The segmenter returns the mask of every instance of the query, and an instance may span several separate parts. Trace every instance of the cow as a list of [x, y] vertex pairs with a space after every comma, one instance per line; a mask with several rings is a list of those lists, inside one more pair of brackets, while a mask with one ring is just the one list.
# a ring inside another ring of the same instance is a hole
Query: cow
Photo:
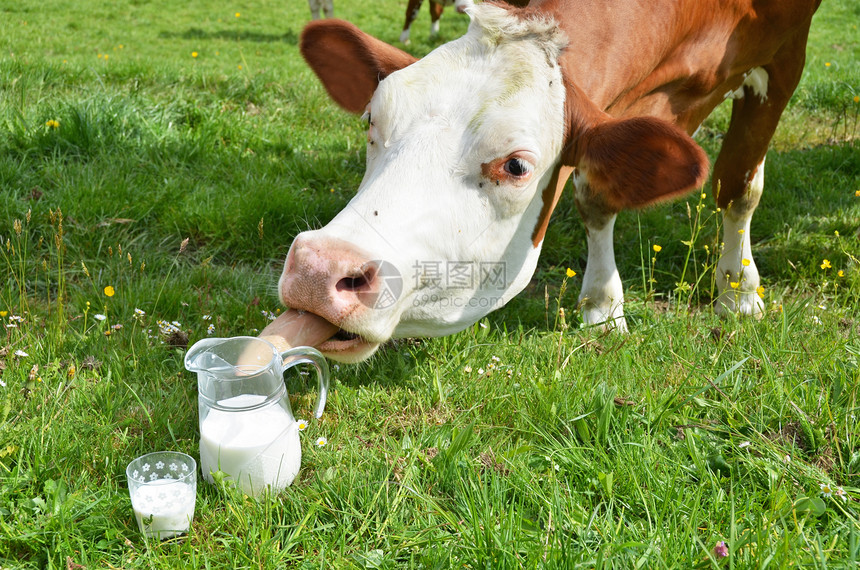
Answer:
[[[439, 21], [446, 6], [456, 5], [456, 10], [460, 13], [464, 13], [466, 9], [467, 5], [471, 4], [470, 0], [431, 0], [428, 2], [431, 21], [431, 25], [430, 34], [431, 38], [438, 36], [440, 25]], [[408, 0], [403, 29], [399, 38], [401, 43], [408, 45], [410, 42], [410, 31], [412, 24], [418, 16], [419, 11], [423, 3], [423, 0]]]
[[309, 8], [311, 12], [311, 16], [313, 20], [319, 20], [321, 17], [321, 9], [326, 18], [334, 18], [333, 0], [308, 0]]
[[[351, 201], [323, 228], [298, 234], [291, 245], [279, 283], [280, 300], [295, 314], [309, 315], [328, 326], [317, 348], [333, 359], [346, 362], [362, 361], [390, 338], [447, 335], [466, 328], [506, 302], [527, 286], [535, 269], [549, 219], [568, 178], [573, 180], [574, 201], [586, 228], [587, 263], [578, 300], [585, 323], [624, 333], [623, 291], [613, 252], [613, 226], [619, 210], [644, 207], [680, 196], [703, 185], [709, 170], [708, 157], [690, 136], [721, 101], [733, 99], [730, 123], [712, 170], [712, 188], [723, 217], [724, 245], [717, 266], [717, 312], [759, 316], [765, 308], [757, 292], [761, 280], [752, 255], [750, 222], [763, 191], [765, 154], [780, 117], [801, 76], [809, 27], [820, 0], [538, 0], [523, 8], [488, 1], [466, 9], [471, 19], [466, 35], [440, 46], [420, 60], [359, 30], [347, 21], [310, 22], [301, 35], [300, 51], [336, 104], [367, 119], [366, 173]], [[462, 278], [470, 266], [472, 280]]]

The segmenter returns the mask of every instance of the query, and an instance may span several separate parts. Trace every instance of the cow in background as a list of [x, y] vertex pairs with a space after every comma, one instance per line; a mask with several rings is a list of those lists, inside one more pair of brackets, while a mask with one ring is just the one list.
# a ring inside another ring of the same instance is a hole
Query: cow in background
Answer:
[[[458, 13], [465, 13], [467, 8], [473, 5], [473, 0], [430, 0], [429, 5], [429, 9], [431, 17], [431, 29], [430, 34], [431, 38], [435, 38], [439, 32], [439, 21], [445, 7], [454, 5]], [[404, 44], [410, 44], [410, 29], [412, 24], [417, 17], [424, 0], [409, 0], [407, 6], [404, 25], [400, 38], [400, 42]], [[528, 4], [529, 0], [506, 0], [507, 3], [517, 6], [524, 6]]]
[[321, 15], [321, 9], [324, 13], [326, 18], [334, 18], [333, 0], [308, 0], [309, 7], [311, 12], [312, 20], [319, 20]]
[[[430, 0], [429, 5], [429, 10], [431, 18], [431, 27], [430, 36], [435, 38], [438, 34], [440, 25], [439, 21], [443, 12], [444, 7], [454, 5], [459, 13], [464, 13], [467, 6], [472, 4], [471, 0]], [[410, 44], [410, 29], [413, 22], [414, 22], [423, 3], [423, 0], [408, 0], [404, 24], [400, 39], [401, 43], [406, 44]]]

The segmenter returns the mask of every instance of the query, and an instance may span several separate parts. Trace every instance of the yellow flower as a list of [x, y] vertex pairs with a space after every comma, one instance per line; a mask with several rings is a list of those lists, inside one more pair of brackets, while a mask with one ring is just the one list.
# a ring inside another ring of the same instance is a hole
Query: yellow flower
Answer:
[[856, 95], [853, 97], [853, 101], [856, 103], [860, 103], [860, 95]]
[[825, 67], [830, 67], [831, 65], [831, 63], [829, 62], [825, 62]]
[[840, 235], [837, 229], [836, 231], [835, 229], [834, 233], [835, 237], [839, 237]]
[[652, 246], [653, 251], [656, 253], [661, 251], [662, 250], [662, 246], [656, 244]]
[[242, 70], [243, 66], [242, 68], [242, 65], [238, 65], [238, 69], [241, 70]]
[[730, 286], [732, 289], [736, 289], [739, 287], [739, 283], [737, 282], [730, 282]]
[[8, 315], [8, 311], [0, 311], [0, 317], [4, 318]]
[[856, 190], [855, 193], [855, 197], [860, 197], [860, 190]]
[[197, 58], [198, 56], [198, 52], [194, 51], [191, 54], [192, 58]]
[[570, 268], [567, 268], [566, 273], [567, 277], [570, 278], [574, 277], [576, 274], [576, 272]]
[[115, 293], [115, 289], [111, 286], [109, 285], [104, 288], [104, 294], [109, 297], [113, 297]]
[[844, 277], [844, 272], [843, 270], [839, 270], [837, 273], [837, 276], [840, 277]]
[[748, 267], [750, 264], [751, 263], [749, 259], [744, 258], [741, 263], [744, 267]]
[[760, 298], [764, 298], [764, 292], [765, 290], [763, 286], [759, 286], [756, 290], [757, 293]]
[[50, 128], [55, 129], [59, 127], [59, 123], [57, 120], [51, 119], [47, 121], [46, 122], [46, 126]]
[[704, 193], [701, 193], [701, 198], [702, 200], [706, 199], [706, 193], [702, 192]]
[[824, 259], [820, 266], [821, 269], [828, 269], [832, 267], [831, 264], [831, 263], [828, 259]]
[[236, 18], [239, 18], [240, 17], [240, 13], [238, 12], [236, 12], [235, 15]]

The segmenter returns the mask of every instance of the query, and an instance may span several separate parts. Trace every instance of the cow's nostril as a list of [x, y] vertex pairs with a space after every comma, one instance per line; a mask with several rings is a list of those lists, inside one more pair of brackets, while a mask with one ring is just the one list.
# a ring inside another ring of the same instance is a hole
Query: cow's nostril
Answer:
[[376, 275], [377, 269], [375, 265], [369, 265], [362, 268], [358, 275], [344, 277], [339, 280], [336, 285], [336, 290], [341, 291], [362, 292], [370, 290]]
[[339, 291], [361, 291], [366, 289], [368, 284], [367, 280], [362, 276], [353, 278], [349, 277], [340, 279], [335, 287]]

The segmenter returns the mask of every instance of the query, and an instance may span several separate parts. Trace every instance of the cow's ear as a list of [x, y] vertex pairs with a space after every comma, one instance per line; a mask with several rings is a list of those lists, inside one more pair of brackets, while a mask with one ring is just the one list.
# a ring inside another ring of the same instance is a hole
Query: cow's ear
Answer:
[[379, 82], [390, 74], [417, 61], [413, 56], [365, 33], [349, 22], [338, 20], [326, 19], [309, 23], [301, 33], [300, 51], [307, 62], [319, 78], [334, 101], [349, 112], [363, 113]]
[[580, 133], [575, 164], [584, 173], [593, 192], [601, 194], [609, 207], [615, 210], [643, 207], [681, 195], [703, 184], [708, 172], [708, 160], [704, 151], [683, 131], [668, 122], [650, 117], [637, 117], [623, 120], [609, 119], [594, 125]]

